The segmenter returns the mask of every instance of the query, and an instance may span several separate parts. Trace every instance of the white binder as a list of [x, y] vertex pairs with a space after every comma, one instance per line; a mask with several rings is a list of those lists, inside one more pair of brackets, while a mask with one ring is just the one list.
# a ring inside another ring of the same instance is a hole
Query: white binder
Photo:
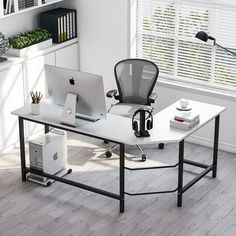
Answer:
[[4, 15], [4, 10], [3, 1], [4, 0], [0, 1], [0, 17]]

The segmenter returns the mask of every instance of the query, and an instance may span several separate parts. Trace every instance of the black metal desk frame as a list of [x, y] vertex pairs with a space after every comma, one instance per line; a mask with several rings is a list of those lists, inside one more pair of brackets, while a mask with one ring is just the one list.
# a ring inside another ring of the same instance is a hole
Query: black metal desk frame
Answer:
[[[20, 147], [21, 165], [21, 171], [22, 181], [26, 181], [26, 177], [27, 173], [33, 173], [63, 183], [70, 185], [109, 197], [115, 199], [119, 200], [120, 204], [120, 213], [124, 212], [125, 202], [125, 194], [131, 196], [153, 194], [172, 193], [177, 191], [177, 206], [180, 207], [182, 206], [182, 197], [183, 193], [187, 191], [191, 187], [212, 170], [212, 177], [215, 178], [217, 173], [218, 144], [219, 135], [219, 131], [220, 115], [215, 117], [214, 143], [213, 154], [213, 161], [211, 165], [208, 165], [184, 159], [184, 140], [179, 141], [179, 160], [177, 164], [169, 166], [154, 167], [138, 168], [131, 168], [125, 167], [125, 144], [117, 142], [113, 140], [105, 139], [108, 141], [118, 144], [120, 148], [119, 171], [120, 178], [119, 179], [119, 194], [117, 194], [100, 189], [77, 182], [61, 177], [38, 171], [26, 167], [25, 152], [24, 122], [24, 120], [41, 124], [45, 126], [45, 133], [49, 132], [49, 126], [54, 128], [63, 129], [63, 130], [103, 140], [105, 138], [97, 136], [88, 134], [73, 130], [69, 128], [62, 128], [58, 126], [49, 124], [45, 122], [41, 122], [18, 116], [19, 126]], [[178, 167], [178, 184], [177, 188], [173, 190], [154, 192], [133, 193], [125, 192], [125, 169], [132, 170], [143, 170], [152, 169], [171, 168]], [[198, 175], [191, 181], [184, 186], [183, 185], [183, 178], [184, 164], [186, 164], [206, 169]]]

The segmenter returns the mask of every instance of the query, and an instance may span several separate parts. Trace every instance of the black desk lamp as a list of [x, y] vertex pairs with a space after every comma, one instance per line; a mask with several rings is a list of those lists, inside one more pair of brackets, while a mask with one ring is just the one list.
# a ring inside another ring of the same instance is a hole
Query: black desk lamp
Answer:
[[222, 46], [217, 43], [216, 44], [216, 39], [211, 36], [209, 36], [206, 32], [202, 31], [199, 31], [196, 35], [195, 37], [205, 42], [207, 42], [208, 38], [209, 40], [213, 40], [214, 42], [214, 46], [218, 46], [220, 48], [233, 55], [236, 57], [236, 53], [235, 53], [227, 48], [226, 48]]

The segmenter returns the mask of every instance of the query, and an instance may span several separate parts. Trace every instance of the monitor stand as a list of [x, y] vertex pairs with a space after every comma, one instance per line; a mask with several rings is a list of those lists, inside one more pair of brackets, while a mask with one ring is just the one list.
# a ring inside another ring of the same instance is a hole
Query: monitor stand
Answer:
[[79, 126], [78, 125], [76, 121], [76, 106], [77, 98], [78, 98], [77, 94], [69, 93], [68, 92], [66, 99], [63, 110], [62, 118], [61, 119], [61, 123], [72, 126], [77, 127], [75, 126]]

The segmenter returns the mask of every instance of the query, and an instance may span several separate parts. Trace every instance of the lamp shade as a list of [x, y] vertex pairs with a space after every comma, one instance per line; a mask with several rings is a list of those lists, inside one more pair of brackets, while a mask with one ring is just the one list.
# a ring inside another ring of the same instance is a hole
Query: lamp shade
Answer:
[[213, 40], [215, 41], [215, 37], [214, 39], [213, 37], [208, 35], [205, 31], [199, 31], [196, 35], [195, 37], [205, 42], [207, 42], [208, 39]]
[[209, 37], [207, 33], [203, 31], [199, 31], [196, 35], [195, 37], [205, 42], [207, 42], [207, 41]]

